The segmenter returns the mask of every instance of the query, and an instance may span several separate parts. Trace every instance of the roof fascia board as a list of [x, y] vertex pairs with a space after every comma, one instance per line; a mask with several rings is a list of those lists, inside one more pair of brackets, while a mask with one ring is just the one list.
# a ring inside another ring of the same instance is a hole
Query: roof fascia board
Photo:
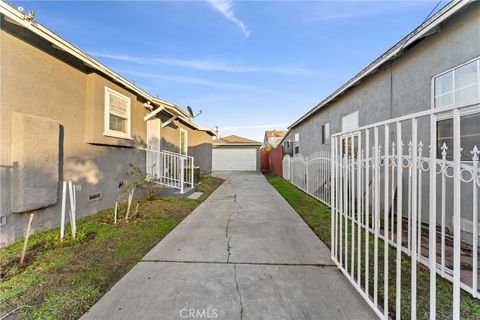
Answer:
[[208, 133], [213, 136], [216, 136], [216, 133], [211, 129], [210, 128], [198, 127], [197, 129], [200, 131], [204, 131]]

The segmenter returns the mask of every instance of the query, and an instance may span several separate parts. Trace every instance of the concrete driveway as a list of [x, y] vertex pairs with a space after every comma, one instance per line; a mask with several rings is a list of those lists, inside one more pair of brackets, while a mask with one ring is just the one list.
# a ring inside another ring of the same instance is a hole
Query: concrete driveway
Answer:
[[236, 319], [375, 319], [376, 316], [330, 260], [330, 253], [328, 249], [273, 187], [259, 173], [223, 173], [219, 175], [227, 180], [203, 203], [154, 248], [98, 302], [81, 319]]

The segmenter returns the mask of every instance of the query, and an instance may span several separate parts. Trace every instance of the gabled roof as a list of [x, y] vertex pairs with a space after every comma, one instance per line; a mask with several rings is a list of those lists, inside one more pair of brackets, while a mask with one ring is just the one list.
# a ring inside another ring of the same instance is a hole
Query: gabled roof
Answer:
[[260, 146], [261, 144], [260, 142], [246, 138], [235, 135], [228, 135], [230, 136], [223, 137], [213, 141], [213, 144], [216, 145], [256, 145]]
[[374, 73], [375, 72], [388, 61], [398, 58], [402, 52], [410, 46], [423, 38], [435, 33], [437, 26], [475, 0], [453, 0], [434, 15], [424, 22], [413, 31], [396, 44], [343, 85], [322, 101], [288, 127], [289, 130], [296, 126], [308, 118], [317, 111], [324, 107], [351, 88], [358, 84], [364, 78]]
[[268, 130], [266, 131], [265, 132], [265, 136], [270, 138], [271, 137], [276, 137], [278, 138], [283, 137], [289, 132], [285, 130]]
[[187, 122], [197, 130], [206, 131], [214, 135], [213, 130], [201, 128], [195, 125], [190, 121], [189, 114], [176, 105], [172, 103], [154, 97], [133, 83], [127, 80], [109, 68], [59, 36], [47, 28], [35, 21], [27, 19], [25, 15], [14, 8], [10, 5], [0, 1], [0, 13], [4, 15], [8, 21], [29, 30], [40, 37], [51, 43], [52, 47], [65, 52], [77, 59], [83, 62], [84, 65], [109, 77], [115, 82], [123, 86], [151, 103], [151, 105], [157, 108], [163, 107], [166, 112], [174, 116], [179, 116], [180, 119]]

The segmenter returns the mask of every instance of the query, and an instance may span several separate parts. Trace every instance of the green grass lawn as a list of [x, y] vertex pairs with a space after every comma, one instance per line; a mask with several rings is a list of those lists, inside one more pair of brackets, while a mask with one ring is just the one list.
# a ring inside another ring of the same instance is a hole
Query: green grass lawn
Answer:
[[[76, 239], [67, 238], [61, 243], [59, 239], [59, 229], [35, 233], [30, 238], [24, 267], [19, 266], [19, 257], [23, 243], [20, 241], [0, 251], [0, 271], [3, 279], [0, 283], [0, 318], [7, 313], [18, 308], [12, 317], [20, 319], [77, 319], [97, 301], [153, 247], [216, 189], [222, 183], [221, 179], [210, 177], [203, 177], [196, 190], [204, 193], [197, 201], [177, 196], [164, 197], [156, 200], [148, 201], [138, 198], [139, 214], [126, 223], [121, 219], [117, 225], [113, 224], [113, 209], [108, 209], [78, 220]], [[125, 204], [121, 209], [125, 212]]]
[[[330, 213], [330, 208], [301, 190], [283, 178], [270, 174], [266, 174], [266, 178], [297, 212], [325, 244], [330, 248], [330, 230], [331, 226]], [[418, 265], [417, 270], [417, 319], [429, 319], [429, 270], [422, 265]], [[437, 275], [437, 319], [452, 319], [452, 301], [453, 287], [451, 283]], [[401, 299], [402, 319], [411, 319], [410, 308], [411, 259], [403, 254], [401, 265]], [[389, 265], [388, 280], [389, 312], [391, 317], [395, 319], [396, 283], [396, 250], [390, 246], [388, 261]], [[461, 319], [480, 319], [480, 300], [474, 298], [462, 289], [461, 302]], [[384, 285], [384, 246], [383, 241], [379, 239], [378, 244], [378, 301], [383, 307]], [[370, 295], [373, 291], [373, 260], [373, 236], [369, 236], [369, 279], [368, 283]], [[360, 284], [365, 287], [365, 274], [366, 260], [364, 256], [365, 240], [365, 232], [361, 231], [361, 273]], [[350, 251], [351, 238], [350, 230], [346, 238]], [[349, 250], [348, 267], [350, 269], [351, 256]], [[357, 256], [354, 256], [355, 266], [357, 269]], [[348, 229], [351, 230], [351, 224], [348, 224]], [[355, 236], [358, 231], [355, 227]]]

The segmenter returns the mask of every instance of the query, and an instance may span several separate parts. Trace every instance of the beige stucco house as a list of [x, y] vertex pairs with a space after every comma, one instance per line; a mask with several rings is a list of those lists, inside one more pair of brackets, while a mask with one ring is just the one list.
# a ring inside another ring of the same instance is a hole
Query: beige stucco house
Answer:
[[[112, 206], [118, 197], [120, 184], [130, 163], [152, 173], [156, 159], [160, 159], [160, 152], [169, 152], [169, 157], [189, 156], [189, 165], [199, 167], [202, 172], [210, 172], [212, 165], [212, 141], [213, 131], [201, 128], [191, 122], [188, 114], [174, 104], [157, 99], [141, 89], [19, 11], [0, 1], [0, 60], [0, 149], [1, 180], [0, 185], [0, 247], [22, 238], [29, 213], [35, 212], [33, 230], [51, 229], [59, 224], [63, 181], [72, 181], [75, 185], [77, 201], [77, 219]], [[147, 163], [146, 148], [159, 155], [151, 157], [149, 169]]]
[[272, 148], [276, 148], [287, 134], [288, 134], [288, 131], [284, 130], [266, 130], [264, 134], [264, 138], [263, 145], [261, 146], [266, 147], [271, 146]]

